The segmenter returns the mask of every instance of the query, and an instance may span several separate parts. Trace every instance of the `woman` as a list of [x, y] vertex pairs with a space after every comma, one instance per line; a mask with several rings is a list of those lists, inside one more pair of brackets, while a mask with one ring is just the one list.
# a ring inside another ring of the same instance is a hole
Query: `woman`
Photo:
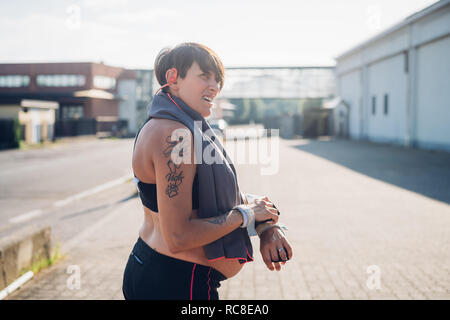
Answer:
[[135, 142], [132, 164], [144, 210], [144, 221], [124, 272], [123, 293], [126, 299], [218, 299], [217, 289], [222, 281], [236, 275], [246, 262], [253, 261], [251, 244], [246, 227], [256, 222], [261, 240], [261, 252], [264, 261], [270, 270], [280, 269], [279, 258], [284, 262], [292, 256], [292, 250], [281, 229], [277, 227], [278, 211], [267, 197], [248, 203], [245, 196], [239, 191], [234, 166], [204, 118], [210, 115], [213, 101], [223, 86], [224, 69], [221, 61], [211, 49], [197, 43], [185, 43], [160, 52], [155, 62], [155, 73], [162, 90], [153, 99], [149, 117], [138, 133]]

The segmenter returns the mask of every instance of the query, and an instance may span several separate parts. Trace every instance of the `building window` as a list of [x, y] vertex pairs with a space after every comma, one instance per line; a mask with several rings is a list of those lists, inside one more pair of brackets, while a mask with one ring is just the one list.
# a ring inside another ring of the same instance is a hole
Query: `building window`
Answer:
[[94, 87], [101, 89], [115, 89], [116, 85], [116, 79], [111, 77], [104, 76], [100, 76], [96, 75], [98, 76], [94, 76]]
[[387, 115], [388, 113], [388, 94], [385, 94], [384, 97], [384, 114]]
[[85, 85], [86, 79], [84, 75], [64, 74], [55, 74], [51, 75], [38, 75], [36, 79], [37, 85], [43, 87], [80, 87]]
[[62, 115], [62, 119], [64, 120], [71, 119], [79, 119], [84, 117], [84, 110], [83, 105], [65, 105], [61, 106]]
[[141, 101], [145, 101], [147, 102], [151, 100], [152, 94], [152, 84], [153, 72], [148, 71], [138, 70], [136, 73], [137, 88], [137, 92], [136, 95], [138, 100]]
[[372, 96], [372, 115], [375, 115], [376, 113], [376, 96]]
[[26, 75], [0, 75], [0, 87], [12, 88], [17, 87], [28, 87], [30, 83], [30, 77]]

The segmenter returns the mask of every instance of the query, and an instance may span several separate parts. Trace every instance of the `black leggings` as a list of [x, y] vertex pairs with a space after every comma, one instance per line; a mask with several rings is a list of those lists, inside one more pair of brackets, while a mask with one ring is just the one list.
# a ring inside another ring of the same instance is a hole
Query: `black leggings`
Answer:
[[224, 275], [218, 271], [210, 267], [177, 259], [161, 254], [154, 250], [149, 246], [139, 237], [129, 257], [124, 273], [122, 290], [126, 300], [144, 300], [148, 299], [161, 300], [218, 300], [219, 296], [217, 290], [220, 286], [220, 281], [227, 279]]

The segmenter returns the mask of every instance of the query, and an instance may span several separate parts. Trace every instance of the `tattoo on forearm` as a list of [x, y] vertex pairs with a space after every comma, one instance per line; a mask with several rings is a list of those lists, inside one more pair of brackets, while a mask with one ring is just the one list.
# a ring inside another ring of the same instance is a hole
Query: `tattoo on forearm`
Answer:
[[216, 217], [211, 219], [213, 220], [208, 220], [206, 221], [212, 224], [216, 224], [220, 225], [224, 223], [226, 220], [228, 215], [226, 214], [224, 215], [223, 215]]
[[[182, 143], [182, 137], [177, 141], [172, 141], [170, 135], [165, 139], [168, 145], [163, 152], [163, 155], [170, 158], [167, 163], [170, 172], [166, 175], [166, 179], [168, 183], [166, 190], [166, 194], [170, 199], [178, 195], [178, 188], [184, 178], [183, 173], [184, 172], [179, 170], [181, 166], [174, 163], [171, 158], [173, 149], [178, 143]], [[179, 152], [178, 156], [183, 157], [183, 148], [181, 148]]]

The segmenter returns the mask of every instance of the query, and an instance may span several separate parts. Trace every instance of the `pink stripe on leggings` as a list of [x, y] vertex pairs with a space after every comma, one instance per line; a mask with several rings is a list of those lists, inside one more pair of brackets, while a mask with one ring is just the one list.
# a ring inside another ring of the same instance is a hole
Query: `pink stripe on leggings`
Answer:
[[191, 283], [190, 294], [190, 300], [193, 300], [193, 289], [194, 277], [194, 273], [196, 265], [195, 263], [192, 271]]
[[211, 300], [210, 295], [210, 288], [211, 290], [210, 283], [210, 278], [211, 266], [208, 273], [208, 300]]

